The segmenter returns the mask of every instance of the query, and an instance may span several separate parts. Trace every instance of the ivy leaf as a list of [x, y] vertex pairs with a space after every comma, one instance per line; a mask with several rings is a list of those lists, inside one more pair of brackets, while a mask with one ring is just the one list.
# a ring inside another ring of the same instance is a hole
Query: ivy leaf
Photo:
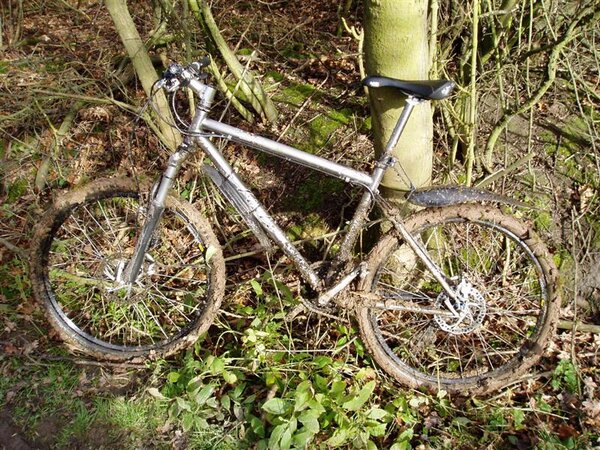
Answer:
[[281, 450], [289, 450], [291, 446], [292, 442], [292, 430], [288, 427], [283, 433], [281, 437], [281, 439], [280, 446]]
[[367, 450], [376, 450], [378, 449], [376, 444], [371, 440], [369, 439], [367, 443]]
[[386, 429], [386, 424], [384, 423], [380, 423], [376, 422], [373, 424], [368, 426], [367, 428], [371, 436], [381, 437], [381, 436], [385, 435]]
[[388, 412], [380, 408], [372, 408], [367, 414], [367, 418], [371, 419], [372, 420], [380, 420], [386, 418], [387, 418], [391, 415]]
[[189, 403], [180, 397], [177, 397], [176, 400], [177, 407], [178, 407], [180, 411], [186, 411], [191, 412], [191, 407]]
[[189, 432], [194, 426], [196, 422], [195, 419], [195, 415], [193, 414], [188, 413], [183, 416], [182, 423], [182, 427], [184, 432]]
[[342, 404], [343, 408], [349, 411], [358, 411], [368, 400], [373, 392], [375, 388], [376, 384], [374, 379], [363, 386], [357, 395], [353, 397], [349, 400]]
[[307, 408], [308, 407], [308, 403], [312, 396], [310, 392], [306, 391], [302, 391], [296, 390], [295, 395], [295, 403], [294, 410], [297, 411], [301, 411]]
[[279, 398], [273, 398], [268, 400], [262, 405], [262, 409], [269, 413], [276, 415], [281, 415], [285, 414], [288, 410], [289, 406], [283, 399]]
[[205, 386], [195, 395], [194, 400], [195, 401], [197, 405], [201, 406], [205, 404], [212, 394], [214, 390], [214, 386], [210, 385], [206, 385], [208, 386]]
[[235, 384], [236, 383], [238, 378], [237, 377], [235, 374], [235, 373], [224, 370], [222, 374], [223, 378], [225, 381], [227, 383], [231, 385]]
[[262, 297], [263, 293], [262, 287], [258, 281], [254, 279], [252, 279], [251, 278], [250, 283], [257, 297]]
[[269, 439], [268, 448], [273, 449], [278, 449], [280, 448], [279, 443], [283, 434], [286, 430], [287, 428], [287, 424], [280, 424], [275, 427], [272, 432]]
[[315, 434], [310, 431], [306, 430], [307, 431], [301, 431], [297, 433], [294, 434], [293, 439], [293, 444], [298, 448], [307, 448], [309, 443]]
[[320, 427], [318, 419], [321, 414], [319, 411], [311, 410], [307, 410], [302, 412], [302, 413], [298, 415], [298, 419], [303, 425], [305, 430], [310, 432], [314, 435], [320, 431]]
[[338, 447], [345, 443], [347, 441], [348, 437], [348, 430], [345, 428], [338, 428], [333, 434], [326, 442], [326, 444], [332, 447]]

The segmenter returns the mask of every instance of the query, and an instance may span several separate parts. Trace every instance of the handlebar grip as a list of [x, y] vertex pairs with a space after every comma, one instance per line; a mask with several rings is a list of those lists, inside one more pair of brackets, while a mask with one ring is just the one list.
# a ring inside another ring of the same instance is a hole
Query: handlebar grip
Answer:
[[209, 66], [211, 61], [210, 56], [206, 56], [201, 59], [201, 60], [190, 63], [188, 67], [189, 68], [193, 70], [197, 73], [200, 74], [203, 68]]

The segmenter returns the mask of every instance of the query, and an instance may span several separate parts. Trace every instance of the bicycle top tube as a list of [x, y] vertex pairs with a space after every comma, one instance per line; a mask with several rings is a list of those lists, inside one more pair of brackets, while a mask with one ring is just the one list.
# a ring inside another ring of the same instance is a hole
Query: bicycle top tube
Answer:
[[207, 130], [222, 135], [231, 140], [265, 152], [284, 159], [289, 160], [308, 167], [342, 179], [347, 182], [361, 185], [369, 189], [374, 188], [373, 183], [373, 178], [368, 174], [334, 162], [322, 157], [308, 153], [285, 144], [260, 136], [242, 130], [224, 123], [206, 118], [201, 125], [202, 130]]
[[211, 86], [204, 83], [198, 78], [196, 69], [190, 70], [179, 66], [175, 72], [181, 74], [176, 80], [175, 89], [181, 84], [191, 89], [200, 99], [196, 112], [188, 131], [193, 135], [201, 135], [203, 131], [212, 132], [227, 139], [292, 162], [296, 163], [341, 179], [346, 182], [359, 185], [365, 188], [372, 194], [377, 192], [385, 171], [395, 163], [395, 158], [392, 157], [392, 150], [404, 128], [414, 106], [423, 100], [413, 97], [409, 97], [385, 150], [375, 162], [375, 166], [371, 173], [357, 170], [345, 165], [337, 163], [322, 157], [308, 153], [288, 145], [242, 130], [238, 128], [207, 117], [212, 105], [215, 91]]

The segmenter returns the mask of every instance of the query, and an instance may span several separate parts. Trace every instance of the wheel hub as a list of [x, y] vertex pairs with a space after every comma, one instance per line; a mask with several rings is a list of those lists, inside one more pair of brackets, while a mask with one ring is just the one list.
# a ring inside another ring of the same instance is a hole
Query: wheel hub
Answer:
[[126, 289], [129, 293], [134, 287], [143, 288], [143, 279], [156, 273], [154, 260], [151, 255], [146, 254], [138, 275], [133, 284], [124, 278], [125, 269], [129, 261], [129, 258], [117, 258], [106, 263], [103, 272], [105, 277], [113, 283], [106, 286], [107, 292], [111, 293]]
[[439, 295], [436, 301], [436, 307], [453, 310], [454, 315], [435, 315], [434, 320], [441, 329], [449, 333], [457, 335], [466, 334], [476, 330], [483, 322], [486, 311], [486, 304], [482, 294], [466, 279], [462, 279], [460, 283], [456, 286], [456, 293], [457, 301], [453, 301], [444, 291]]

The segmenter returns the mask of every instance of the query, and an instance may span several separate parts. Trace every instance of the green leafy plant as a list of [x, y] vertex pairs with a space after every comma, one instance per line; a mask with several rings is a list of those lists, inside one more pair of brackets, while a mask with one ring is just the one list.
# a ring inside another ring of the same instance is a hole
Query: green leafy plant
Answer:
[[570, 393], [578, 392], [579, 388], [579, 381], [576, 367], [570, 359], [563, 359], [560, 360], [553, 373], [551, 384], [554, 390], [566, 389]]

